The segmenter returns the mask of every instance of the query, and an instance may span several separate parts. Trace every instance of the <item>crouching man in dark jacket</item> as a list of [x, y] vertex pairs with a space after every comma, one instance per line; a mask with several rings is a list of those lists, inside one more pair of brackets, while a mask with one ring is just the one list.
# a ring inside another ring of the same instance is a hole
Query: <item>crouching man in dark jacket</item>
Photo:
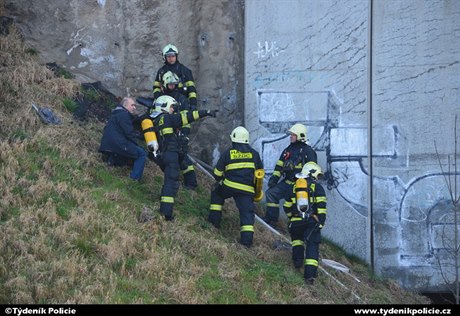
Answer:
[[119, 166], [126, 165], [129, 160], [134, 161], [130, 175], [130, 178], [134, 180], [140, 180], [143, 174], [146, 159], [147, 155], [145, 150], [137, 144], [137, 135], [133, 125], [134, 116], [133, 114], [136, 108], [136, 103], [133, 97], [125, 97], [120, 104], [112, 112], [108, 122], [104, 129], [99, 151], [107, 156], [109, 165]]

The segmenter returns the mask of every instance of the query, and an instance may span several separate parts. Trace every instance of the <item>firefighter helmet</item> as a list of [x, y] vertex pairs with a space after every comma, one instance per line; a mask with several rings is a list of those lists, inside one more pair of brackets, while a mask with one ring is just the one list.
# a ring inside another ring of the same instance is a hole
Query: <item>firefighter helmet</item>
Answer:
[[241, 143], [249, 143], [249, 133], [246, 128], [242, 127], [243, 126], [238, 126], [232, 131], [230, 136], [232, 141], [232, 142]]
[[163, 60], [166, 61], [166, 56], [174, 54], [176, 57], [177, 58], [179, 53], [177, 47], [171, 44], [168, 44], [163, 48], [162, 53]]
[[167, 85], [170, 84], [179, 84], [180, 81], [178, 77], [175, 73], [171, 71], [167, 71], [163, 76], [162, 79], [163, 87], [166, 89], [168, 89]]
[[301, 172], [296, 174], [297, 179], [298, 178], [306, 178], [310, 177], [316, 180], [320, 179], [324, 176], [322, 172], [321, 167], [316, 163], [312, 161], [308, 161], [303, 167]]
[[291, 133], [295, 134], [297, 137], [297, 141], [307, 142], [308, 138], [307, 137], [307, 128], [305, 125], [298, 123], [296, 124], [294, 124], [288, 131]]
[[178, 103], [173, 97], [166, 95], [164, 95], [157, 98], [154, 103], [155, 107], [155, 111], [160, 112], [165, 112], [170, 113], [170, 108], [178, 105]]

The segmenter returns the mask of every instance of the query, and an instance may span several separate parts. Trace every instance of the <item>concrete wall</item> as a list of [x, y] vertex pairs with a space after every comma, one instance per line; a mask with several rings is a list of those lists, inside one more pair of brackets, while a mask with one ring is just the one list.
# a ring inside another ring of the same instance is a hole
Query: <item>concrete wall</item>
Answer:
[[[445, 282], [440, 275], [439, 258], [444, 272], [451, 272], [448, 237], [453, 235], [453, 212], [445, 177], [455, 180], [452, 164], [455, 145], [454, 126], [455, 114], [460, 114], [460, 0], [435, 1], [407, 0], [374, 1], [364, 0], [247, 0], [245, 10], [246, 40], [245, 47], [245, 123], [250, 131], [254, 146], [261, 152], [268, 174], [272, 171], [281, 151], [290, 142], [284, 131], [295, 123], [300, 121], [308, 126], [310, 143], [317, 150], [320, 165], [330, 175], [324, 184], [328, 189], [328, 218], [324, 234], [349, 252], [371, 263], [378, 274], [396, 279], [403, 287], [425, 290], [440, 290]], [[441, 169], [435, 147], [440, 155]]]

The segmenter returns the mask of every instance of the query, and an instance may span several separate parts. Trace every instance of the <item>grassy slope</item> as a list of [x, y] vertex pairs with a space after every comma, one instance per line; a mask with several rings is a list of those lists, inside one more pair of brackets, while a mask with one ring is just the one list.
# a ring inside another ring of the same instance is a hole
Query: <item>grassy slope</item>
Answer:
[[[238, 245], [239, 228], [238, 215], [232, 202], [226, 204], [222, 228], [219, 232], [205, 221], [209, 200], [210, 180], [203, 174], [199, 175], [200, 188], [197, 193], [180, 190], [175, 206], [176, 222], [164, 222], [156, 213], [163, 174], [153, 163], [148, 162], [143, 183], [135, 185], [128, 180], [129, 168], [111, 169], [102, 163], [97, 152], [103, 125], [95, 121], [82, 124], [74, 121], [63, 105], [63, 98], [75, 96], [79, 85], [73, 81], [54, 77], [51, 72], [39, 64], [31, 49], [25, 47], [13, 31], [8, 37], [0, 37], [0, 125], [0, 283], [0, 303], [224, 303], [255, 304], [268, 303], [339, 304], [350, 303], [369, 304], [382, 303], [403, 304], [428, 303], [425, 298], [402, 290], [393, 282], [373, 278], [366, 266], [345, 256], [339, 249], [324, 242], [321, 246], [322, 257], [338, 261], [350, 267], [353, 274], [360, 279], [360, 284], [345, 274], [324, 268], [344, 286], [320, 271], [317, 284], [313, 287], [303, 285], [302, 275], [291, 266], [289, 250], [272, 250], [274, 236], [256, 224], [255, 245], [249, 250]], [[31, 108], [31, 102], [51, 108], [64, 122], [58, 126], [44, 126]], [[138, 217], [143, 210], [157, 215], [151, 222], [139, 223]]]

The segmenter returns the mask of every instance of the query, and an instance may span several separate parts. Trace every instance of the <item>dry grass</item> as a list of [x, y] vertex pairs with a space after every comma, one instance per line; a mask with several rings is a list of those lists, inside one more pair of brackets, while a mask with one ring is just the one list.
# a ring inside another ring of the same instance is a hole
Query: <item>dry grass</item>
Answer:
[[21, 42], [21, 38], [18, 32], [12, 27], [9, 36], [5, 37], [0, 37], [0, 59], [2, 63], [0, 70], [0, 102], [2, 105], [0, 108], [0, 126], [2, 126], [0, 138], [19, 130], [34, 134], [41, 125], [39, 118], [32, 110], [32, 103], [42, 106], [51, 108], [60, 117], [68, 117], [63, 113], [66, 111], [62, 104], [62, 98], [74, 96], [79, 90], [79, 84], [74, 81], [55, 77], [52, 71], [43, 66], [38, 63], [37, 56]]
[[[0, 303], [32, 304], [41, 303], [167, 303], [240, 303], [295, 303], [299, 304], [392, 303], [406, 304], [427, 303], [422, 297], [403, 291], [395, 283], [375, 281], [368, 273], [365, 266], [351, 262], [327, 245], [322, 245], [323, 256], [349, 265], [362, 282], [358, 283], [347, 275], [331, 271], [332, 275], [347, 287], [342, 287], [322, 272], [315, 287], [305, 287], [300, 274], [291, 267], [289, 250], [274, 250], [271, 246], [276, 238], [256, 223], [255, 244], [250, 250], [236, 243], [239, 234], [238, 213], [233, 202], [226, 202], [222, 229], [218, 231], [205, 221], [209, 200], [210, 180], [200, 172], [198, 179], [200, 187], [198, 192], [179, 192], [175, 209], [177, 220], [172, 223], [163, 221], [159, 216], [141, 225], [137, 219], [142, 209], [157, 209], [162, 173], [152, 162], [147, 163], [143, 184], [133, 184], [128, 181], [129, 168], [108, 169], [101, 161], [97, 151], [103, 125], [97, 122], [90, 121], [82, 125], [74, 121], [62, 104], [62, 98], [78, 94], [78, 84], [73, 81], [55, 77], [30, 54], [14, 30], [8, 37], [0, 37], [0, 59], [4, 61], [0, 73], [0, 191], [2, 198], [0, 202]], [[45, 126], [31, 109], [31, 102], [51, 108], [64, 122], [58, 126]], [[358, 302], [351, 291], [362, 299]]]

